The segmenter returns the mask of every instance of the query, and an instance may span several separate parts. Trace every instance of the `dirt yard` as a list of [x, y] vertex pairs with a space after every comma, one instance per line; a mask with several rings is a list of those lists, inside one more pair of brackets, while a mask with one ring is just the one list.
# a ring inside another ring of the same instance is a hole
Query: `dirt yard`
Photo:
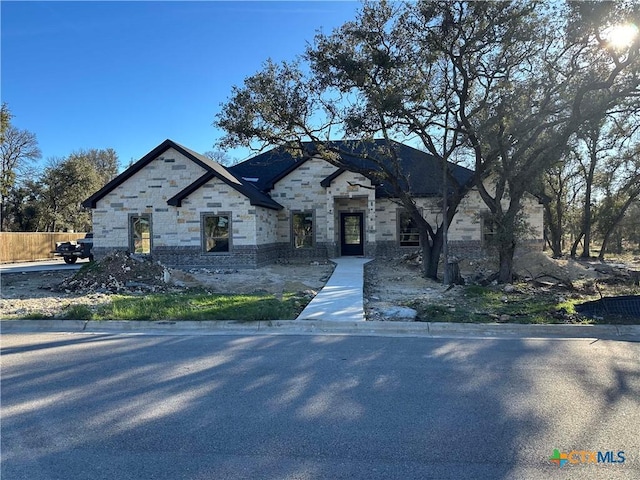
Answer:
[[[462, 261], [458, 266], [467, 286], [444, 287], [441, 283], [420, 277], [420, 264], [414, 260], [386, 260], [376, 259], [365, 266], [365, 309], [368, 320], [386, 320], [385, 311], [396, 306], [408, 306], [418, 311], [418, 320], [427, 320], [435, 318], [441, 321], [497, 321], [508, 322], [529, 321], [533, 320], [521, 311], [526, 310], [545, 309], [539, 312], [540, 316], [553, 317], [557, 322], [570, 323], [583, 321], [579, 316], [562, 309], [572, 310], [568, 303], [592, 300], [605, 296], [640, 294], [640, 290], [628, 272], [640, 272], [640, 257], [636, 256], [603, 263], [597, 260], [563, 259], [553, 259], [543, 252], [532, 252], [516, 257], [514, 264], [517, 280], [513, 285], [499, 285], [495, 282], [486, 281], [498, 266], [486, 261]], [[483, 295], [482, 303], [474, 293], [479, 292]], [[489, 296], [492, 302], [486, 301]]]
[[[120, 293], [137, 294], [182, 290], [188, 288], [201, 288], [213, 293], [266, 293], [281, 298], [284, 292], [304, 292], [308, 296], [312, 296], [323, 287], [335, 267], [329, 262], [311, 262], [273, 265], [254, 270], [209, 270], [205, 269], [173, 270], [144, 259], [121, 256], [108, 261], [97, 262], [79, 273], [51, 272], [20, 274], [5, 274], [0, 277], [0, 318], [17, 318], [31, 315], [58, 316], [64, 309], [77, 304], [94, 305], [109, 302], [111, 295]], [[625, 294], [640, 292], [624, 274], [628, 271], [640, 271], [640, 256], [630, 257], [621, 262], [580, 261], [571, 259], [554, 260], [542, 252], [533, 252], [518, 258], [515, 265], [519, 280], [513, 285], [488, 285], [500, 303], [515, 305], [519, 302], [526, 307], [522, 299], [542, 295], [552, 296], [557, 303], [578, 298], [588, 300], [621, 292]], [[431, 313], [475, 312], [479, 309], [470, 296], [468, 287], [458, 286], [446, 288], [440, 283], [425, 279], [420, 274], [420, 267], [415, 260], [386, 260], [376, 259], [365, 266], [365, 310], [369, 320], [387, 320], [382, 312], [391, 307], [406, 306]], [[460, 270], [468, 285], [481, 284], [496, 267], [485, 262], [460, 262]], [[506, 315], [488, 311], [479, 313], [489, 315], [488, 321], [518, 321], [511, 309]], [[450, 318], [459, 322], [470, 320]], [[570, 316], [560, 320], [571, 321]]]
[[153, 262], [137, 260], [122, 256], [107, 262], [99, 262], [79, 272], [45, 272], [21, 274], [3, 274], [0, 278], [0, 318], [14, 318], [37, 314], [45, 316], [56, 316], [69, 306], [81, 304], [96, 305], [108, 302], [113, 294], [138, 294], [171, 291], [180, 291], [187, 288], [200, 288], [213, 293], [266, 293], [281, 299], [284, 292], [302, 292], [313, 295], [323, 287], [335, 267], [331, 262], [316, 262], [282, 265], [278, 264], [254, 270], [220, 270], [194, 269], [186, 271], [165, 268]]

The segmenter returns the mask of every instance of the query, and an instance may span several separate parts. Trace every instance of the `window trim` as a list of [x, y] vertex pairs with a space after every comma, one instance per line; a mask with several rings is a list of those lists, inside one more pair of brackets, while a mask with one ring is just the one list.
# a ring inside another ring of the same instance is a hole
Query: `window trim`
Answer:
[[[316, 213], [314, 208], [310, 210], [290, 210], [290, 243], [293, 250], [303, 250], [308, 249], [315, 248], [316, 244]], [[311, 245], [309, 246], [296, 247], [295, 244], [294, 221], [294, 215], [306, 215], [311, 214], [312, 219], [311, 220], [312, 224], [311, 237]]]
[[[403, 214], [409, 214], [406, 208], [400, 208], [396, 210], [396, 233], [397, 243], [399, 247], [406, 248], [415, 248], [421, 246], [419, 231], [415, 233], [418, 235], [418, 240], [417, 245], [402, 245], [402, 221], [401, 219]], [[422, 216], [422, 208], [419, 208], [420, 215]]]
[[[229, 255], [232, 253], [233, 247], [232, 212], [228, 211], [221, 211], [219, 212], [201, 212], [200, 216], [201, 234], [201, 253], [207, 255]], [[205, 221], [207, 217], [221, 217], [223, 216], [228, 218], [228, 249], [224, 251], [211, 252], [206, 250], [206, 236]]]
[[[151, 255], [153, 251], [153, 228], [152, 213], [128, 213], [128, 236], [129, 252], [133, 254], [140, 255]], [[133, 218], [144, 218], [148, 219], [149, 227], [149, 252], [145, 253], [137, 253], [135, 250], [135, 242], [133, 234]]]

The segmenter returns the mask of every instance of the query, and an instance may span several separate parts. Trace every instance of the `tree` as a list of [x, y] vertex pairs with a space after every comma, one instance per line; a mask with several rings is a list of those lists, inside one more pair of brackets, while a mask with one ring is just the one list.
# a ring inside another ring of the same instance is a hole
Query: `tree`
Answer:
[[6, 211], [11, 220], [11, 230], [22, 232], [31, 232], [44, 231], [45, 229], [41, 223], [42, 219], [42, 186], [38, 179], [33, 180], [29, 179], [21, 183], [21, 185], [12, 189], [7, 199], [7, 206]]
[[572, 149], [561, 162], [547, 169], [543, 176], [543, 184], [541, 188], [544, 198], [544, 210], [545, 238], [552, 251], [554, 258], [563, 257], [564, 243], [567, 226], [570, 222], [573, 205], [577, 202], [578, 194], [582, 186], [579, 180], [579, 173], [576, 166], [577, 162], [575, 153]]
[[6, 203], [11, 190], [23, 179], [22, 175], [28, 163], [41, 157], [41, 153], [35, 135], [27, 130], [20, 130], [11, 124], [11, 120], [12, 116], [6, 104], [3, 104], [0, 111], [1, 123], [1, 137], [0, 151], [2, 166], [2, 170], [0, 174], [0, 229], [5, 231], [9, 223], [7, 216]]
[[602, 237], [602, 244], [598, 258], [603, 261], [610, 239], [615, 230], [624, 218], [627, 211], [640, 197], [640, 158], [638, 157], [640, 150], [637, 144], [630, 151], [620, 152], [619, 156], [609, 159], [602, 173], [602, 182], [604, 193], [599, 211], [598, 230]]
[[[221, 146], [250, 145], [257, 140], [262, 145], [299, 145], [302, 139], [311, 140], [327, 159], [340, 167], [340, 153], [331, 149], [332, 134], [364, 141], [376, 137], [418, 140], [426, 150], [447, 160], [454, 152], [470, 153], [475, 170], [475, 183], [496, 224], [500, 282], [512, 281], [513, 257], [518, 240], [527, 227], [522, 218], [522, 201], [550, 167], [561, 161], [570, 138], [588, 121], [596, 121], [623, 100], [638, 93], [638, 39], [623, 48], [611, 47], [605, 34], [613, 18], [637, 13], [633, 6], [608, 4], [603, 7], [591, 4], [567, 5], [515, 1], [511, 2], [424, 2], [404, 4], [365, 3], [355, 22], [349, 22], [329, 36], [318, 35], [302, 61], [277, 65], [269, 61], [261, 72], [245, 80], [219, 114], [217, 124], [227, 132]], [[426, 276], [435, 277], [442, 240], [442, 226], [433, 227], [421, 217], [411, 192], [406, 191], [397, 161], [390, 168], [380, 165], [368, 175], [376, 174], [389, 184], [420, 230]], [[454, 187], [445, 217], [445, 226], [453, 217], [462, 190]], [[379, 154], [394, 158], [393, 148]]]
[[219, 150], [213, 151], [206, 151], [203, 155], [208, 158], [226, 167], [231, 166], [237, 163], [237, 160], [231, 158], [226, 152]]
[[86, 155], [77, 152], [64, 159], [51, 159], [41, 178], [41, 202], [40, 223], [46, 231], [59, 231], [63, 230], [86, 231], [91, 230], [91, 220], [90, 211], [80, 205], [86, 198], [103, 186], [106, 174], [100, 172], [96, 166], [96, 158], [112, 159], [117, 163], [117, 156], [111, 155], [112, 149], [106, 151], [94, 151], [90, 154]]
[[[446, 65], [434, 65], [427, 49], [405, 47], [419, 31], [406, 15], [409, 7], [383, 3], [366, 3], [355, 21], [347, 23], [330, 35], [319, 34], [304, 56], [308, 70], [303, 69], [299, 62], [276, 64], [267, 61], [262, 71], [246, 79], [243, 88], [234, 88], [232, 97], [217, 118], [217, 124], [228, 133], [220, 143], [221, 147], [240, 145], [250, 146], [257, 140], [260, 147], [282, 145], [301, 154], [304, 139], [313, 143], [315, 152], [334, 165], [364, 174], [375, 181], [384, 182], [412, 218], [420, 233], [424, 275], [437, 279], [438, 262], [444, 241], [444, 230], [453, 217], [465, 190], [470, 185], [459, 185], [447, 167], [442, 169], [450, 187], [446, 191], [445, 212], [439, 225], [432, 225], [423, 217], [411, 191], [407, 187], [410, 183], [402, 170], [397, 145], [392, 140], [415, 137], [428, 152], [443, 157], [443, 165], [461, 141], [456, 130], [446, 124], [448, 92], [442, 90], [441, 76]], [[346, 150], [333, 140], [334, 133], [353, 141]], [[360, 167], [342, 160], [344, 156], [361, 156]], [[375, 145], [370, 141], [377, 136], [387, 141]]]
[[[461, 125], [467, 135], [475, 157], [476, 184], [483, 199], [491, 211], [497, 228], [499, 263], [498, 281], [509, 282], [513, 279], [513, 258], [519, 233], [524, 227], [520, 216], [522, 200], [544, 171], [561, 161], [571, 137], [588, 121], [597, 121], [620, 102], [638, 93], [638, 39], [622, 50], [611, 48], [603, 34], [607, 19], [595, 14], [595, 9], [573, 4], [563, 6], [530, 3], [531, 7], [540, 15], [531, 37], [505, 35], [506, 30], [491, 28], [491, 32], [497, 32], [500, 48], [490, 50], [498, 58], [472, 58], [473, 45], [466, 40], [456, 49], [443, 50], [469, 87], [461, 90], [461, 97], [471, 100], [461, 119]], [[482, 180], [491, 174], [496, 179], [489, 190]], [[568, 20], [578, 16], [594, 21], [574, 24]], [[475, 121], [467, 117], [466, 111], [482, 111]], [[468, 27], [457, 29], [459, 39], [466, 39]], [[478, 5], [471, 10], [482, 19], [482, 6]], [[479, 68], [484, 74], [471, 84]], [[518, 4], [510, 4], [518, 11]], [[610, 12], [616, 7], [608, 5]], [[481, 27], [486, 21], [475, 24]]]
[[115, 177], [118, 173], [118, 166], [119, 162], [117, 154], [113, 148], [105, 149], [81, 149], [73, 152], [68, 156], [68, 160], [77, 159], [81, 162], [87, 164], [87, 168], [92, 167], [98, 175], [101, 186], [107, 183]]
[[3, 103], [0, 109], [0, 141], [4, 144], [5, 133], [10, 125], [10, 120], [12, 116], [10, 112], [6, 103]]
[[629, 246], [632, 247], [635, 253], [640, 253], [640, 200], [637, 200], [632, 203], [627, 211], [625, 216], [620, 223], [621, 237], [627, 241]]

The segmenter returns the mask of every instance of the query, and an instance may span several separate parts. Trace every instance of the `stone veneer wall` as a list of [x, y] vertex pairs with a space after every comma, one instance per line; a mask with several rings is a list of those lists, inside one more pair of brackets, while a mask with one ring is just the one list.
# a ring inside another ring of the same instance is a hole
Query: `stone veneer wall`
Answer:
[[[152, 256], [169, 266], [193, 266], [247, 268], [261, 266], [275, 261], [279, 258], [281, 247], [276, 243], [277, 211], [257, 206], [252, 206], [249, 199], [221, 180], [213, 179], [184, 200], [181, 207], [168, 206], [166, 201], [206, 172], [202, 168], [173, 149], [169, 149], [97, 203], [97, 208], [93, 210], [94, 236], [94, 254], [98, 259], [115, 250], [129, 251], [129, 215], [134, 214], [151, 214]], [[207, 253], [202, 250], [202, 217], [205, 213], [230, 215], [232, 235], [230, 253]]]
[[128, 218], [130, 214], [152, 214], [153, 246], [162, 245], [175, 239], [176, 232], [171, 231], [175, 228], [177, 213], [176, 207], [169, 207], [166, 202], [206, 172], [204, 169], [173, 149], [169, 149], [160, 156], [100, 200], [92, 211], [94, 238], [94, 248], [101, 248], [129, 250]]
[[[374, 249], [366, 246], [375, 243], [375, 191], [371, 188], [371, 182], [364, 176], [350, 172], [345, 172], [335, 178], [329, 187], [322, 187], [321, 182], [336, 171], [338, 168], [319, 158], [312, 158], [276, 183], [270, 193], [271, 197], [286, 208], [277, 214], [277, 241], [282, 247], [283, 258], [325, 258], [339, 255], [339, 211], [362, 211], [365, 215], [365, 254]], [[315, 238], [313, 249], [291, 249], [291, 212], [312, 211], [314, 215]]]
[[[462, 201], [448, 231], [449, 246], [450, 254], [461, 259], [482, 259], [492, 254], [489, 249], [482, 241], [482, 217], [488, 210], [477, 190], [473, 189]], [[403, 210], [401, 206], [388, 199], [378, 199], [376, 205], [376, 215], [377, 235], [376, 250], [378, 255], [396, 257], [416, 251], [419, 247], [401, 247], [397, 240], [398, 228], [397, 224], [398, 212]], [[529, 235], [521, 241], [521, 249], [529, 251], [534, 249], [541, 250], [543, 245], [543, 208], [533, 196], [525, 199], [523, 209], [528, 220], [530, 231]], [[420, 198], [415, 201], [421, 209], [425, 218], [433, 224], [442, 220], [441, 209], [438, 205], [440, 198]]]
[[277, 211], [257, 206], [252, 206], [249, 199], [219, 179], [214, 179], [203, 186], [182, 202], [182, 207], [177, 208], [177, 223], [175, 227], [176, 240], [162, 246], [190, 246], [200, 248], [202, 243], [201, 230], [201, 214], [230, 214], [232, 235], [231, 242], [231, 249], [241, 246], [268, 245], [276, 243]]
[[340, 239], [340, 212], [359, 212], [364, 214], [364, 256], [374, 256], [374, 250], [372, 246], [376, 241], [376, 213], [375, 208], [376, 204], [375, 191], [372, 187], [371, 181], [362, 175], [357, 173], [347, 171], [336, 177], [326, 191], [326, 205], [328, 218], [333, 218], [333, 222], [327, 223], [327, 238], [333, 239], [339, 251]]
[[323, 180], [337, 170], [338, 168], [319, 158], [311, 158], [303, 164], [276, 183], [269, 193], [273, 199], [285, 207], [285, 208], [277, 213], [277, 242], [284, 245], [291, 245], [291, 212], [312, 211], [314, 215], [315, 237], [314, 242], [316, 246], [325, 244], [335, 240], [327, 237], [327, 232], [324, 227], [331, 221], [327, 214], [326, 201], [326, 189], [320, 185]]
[[278, 244], [278, 259], [290, 261], [325, 260], [331, 256], [332, 246], [325, 243], [316, 242], [314, 246], [309, 248], [298, 248], [296, 249], [292, 248], [290, 243], [282, 243]]
[[[482, 242], [482, 216], [489, 211], [475, 188], [463, 199], [448, 231], [449, 240], [453, 242]], [[397, 227], [398, 211], [404, 210], [401, 206], [388, 199], [378, 199], [376, 205], [376, 215], [377, 243], [386, 242], [396, 242], [396, 247], [401, 248], [397, 244]], [[526, 241], [542, 242], [543, 236], [543, 208], [534, 197], [527, 197], [523, 206], [523, 210], [528, 220], [531, 231]], [[417, 198], [416, 203], [422, 209], [423, 215], [432, 225], [442, 220], [441, 209], [438, 205], [439, 198]]]

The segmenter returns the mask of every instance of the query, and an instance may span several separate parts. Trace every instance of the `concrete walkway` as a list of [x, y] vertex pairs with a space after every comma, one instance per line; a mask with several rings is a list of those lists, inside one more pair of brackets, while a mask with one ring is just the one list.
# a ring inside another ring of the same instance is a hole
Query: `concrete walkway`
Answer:
[[364, 265], [372, 260], [360, 257], [342, 257], [330, 260], [337, 264], [334, 272], [323, 288], [312, 300], [297, 318], [297, 320], [347, 321], [365, 321], [363, 302]]

